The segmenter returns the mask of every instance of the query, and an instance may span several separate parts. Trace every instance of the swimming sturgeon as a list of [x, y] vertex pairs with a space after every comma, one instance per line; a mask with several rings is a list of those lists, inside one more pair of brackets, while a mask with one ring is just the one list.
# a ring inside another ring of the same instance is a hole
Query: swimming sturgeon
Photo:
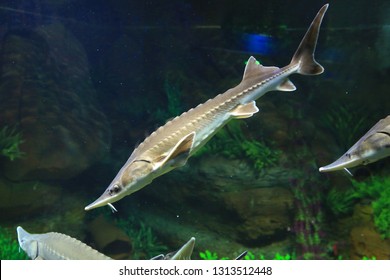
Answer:
[[257, 63], [255, 57], [250, 57], [246, 65], [242, 81], [235, 87], [180, 115], [159, 128], [143, 141], [133, 152], [127, 161], [104, 192], [97, 200], [84, 208], [88, 210], [107, 205], [115, 209], [111, 204], [139, 190], [149, 184], [154, 179], [186, 163], [187, 159], [201, 147], [222, 127], [230, 120], [234, 118], [249, 118], [259, 111], [254, 101], [269, 91], [294, 91], [297, 87], [288, 79], [290, 75], [296, 73], [304, 75], [319, 75], [325, 70], [314, 58], [314, 52], [316, 47], [320, 26], [329, 4], [325, 4], [319, 11], [311, 24], [292, 58], [291, 63], [282, 68], [274, 67], [266, 67]]
[[110, 260], [112, 259], [82, 242], [74, 238], [64, 234], [55, 232], [51, 232], [42, 234], [31, 234], [26, 231], [20, 226], [18, 226], [17, 231], [18, 241], [20, 246], [32, 260]]
[[184, 244], [178, 251], [169, 253], [165, 255], [161, 254], [152, 258], [151, 260], [190, 260], [195, 244], [195, 238], [191, 237], [189, 241]]
[[374, 162], [386, 157], [390, 156], [390, 115], [383, 119], [382, 119], [377, 123], [362, 137], [342, 156], [331, 164], [319, 168], [319, 172], [327, 172], [341, 170], [346, 170], [349, 168], [355, 167], [359, 165], [366, 165], [370, 163]]
[[[169, 253], [165, 255], [163, 254], [158, 255], [152, 258], [151, 260], [190, 260], [192, 255], [195, 244], [195, 238], [191, 237], [189, 241], [182, 246], [178, 251]], [[239, 260], [243, 259], [246, 255], [247, 251], [242, 252], [239, 256], [235, 258], [235, 260]]]

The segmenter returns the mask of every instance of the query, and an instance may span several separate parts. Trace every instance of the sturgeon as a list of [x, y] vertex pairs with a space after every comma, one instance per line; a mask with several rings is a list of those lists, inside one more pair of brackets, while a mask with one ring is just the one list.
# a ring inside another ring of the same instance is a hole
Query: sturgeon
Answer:
[[[178, 251], [169, 253], [165, 255], [163, 254], [158, 255], [152, 258], [151, 260], [190, 260], [192, 255], [195, 243], [195, 238], [191, 237], [189, 241], [184, 244]], [[239, 260], [243, 259], [246, 255], [247, 251], [242, 252], [239, 256], [235, 258], [235, 260]]]
[[51, 232], [42, 234], [31, 234], [26, 231], [20, 226], [18, 225], [17, 230], [18, 241], [20, 246], [32, 260], [111, 260], [111, 258], [101, 253], [82, 242], [74, 238], [64, 234], [55, 232]]
[[386, 157], [390, 156], [390, 115], [385, 118], [380, 120], [343, 155], [339, 159], [328, 165], [319, 168], [319, 172], [327, 172], [341, 170], [346, 170], [349, 174], [348, 168], [364, 165], [374, 162]]
[[324, 69], [315, 59], [314, 55], [321, 23], [328, 7], [328, 3], [321, 8], [312, 22], [288, 65], [281, 68], [273, 66], [267, 67], [258, 63], [254, 57], [250, 57], [245, 68], [242, 81], [236, 86], [175, 118], [159, 128], [143, 141], [133, 152], [105, 191], [97, 200], [84, 208], [88, 210], [107, 205], [114, 209], [112, 203], [143, 188], [156, 178], [176, 168], [184, 165], [189, 157], [202, 147], [216, 132], [232, 119], [249, 118], [259, 111], [254, 101], [270, 91], [293, 91], [297, 89], [289, 79], [290, 75], [296, 73], [303, 75], [317, 75], [323, 73]]
[[191, 236], [190, 240], [185, 243], [178, 251], [169, 253], [165, 255], [161, 254], [152, 258], [151, 260], [190, 260], [195, 244], [195, 238]]

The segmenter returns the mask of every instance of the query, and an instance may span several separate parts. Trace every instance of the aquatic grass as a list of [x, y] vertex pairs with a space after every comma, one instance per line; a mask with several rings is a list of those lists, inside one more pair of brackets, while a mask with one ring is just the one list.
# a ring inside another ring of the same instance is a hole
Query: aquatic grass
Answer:
[[168, 247], [160, 243], [151, 228], [147, 226], [141, 221], [138, 221], [132, 217], [128, 219], [117, 219], [117, 225], [124, 230], [127, 235], [131, 238], [133, 246], [133, 252], [132, 254], [134, 259], [149, 259], [157, 255], [167, 253]]
[[322, 186], [321, 183], [316, 176], [312, 175], [309, 172], [305, 173], [303, 171], [297, 171], [296, 178], [291, 181], [292, 190], [295, 201], [295, 215], [292, 230], [295, 234], [296, 251], [298, 259], [323, 259], [327, 258], [327, 253], [325, 249], [324, 242], [325, 233], [323, 229], [324, 223], [323, 198], [322, 193], [320, 190]]
[[244, 140], [241, 144], [242, 149], [249, 161], [253, 163], [255, 169], [258, 171], [262, 170], [264, 168], [271, 166], [275, 166], [278, 162], [281, 151], [274, 149], [272, 149], [263, 143], [256, 141]]
[[0, 259], [3, 260], [25, 260], [29, 259], [27, 255], [23, 250], [19, 249], [19, 245], [17, 241], [10, 232], [6, 229], [0, 226]]
[[326, 203], [330, 211], [337, 216], [351, 213], [355, 204], [362, 199], [367, 200], [367, 199], [371, 200], [371, 205], [373, 209], [374, 224], [384, 239], [390, 237], [390, 177], [385, 177], [373, 176], [367, 180], [359, 182], [353, 179], [351, 181], [353, 187], [343, 191], [333, 188], [328, 192], [326, 199]]
[[223, 257], [224, 258], [219, 258], [216, 252], [212, 252], [208, 250], [207, 250], [203, 252], [200, 252], [199, 254], [200, 258], [204, 260], [226, 260], [229, 258]]
[[273, 258], [267, 258], [264, 254], [260, 254], [257, 256], [251, 252], [249, 250], [244, 258], [244, 260], [265, 260], [269, 259], [276, 260], [292, 260], [296, 259], [296, 254], [294, 253], [281, 254], [277, 252], [274, 256]]
[[376, 260], [376, 257], [374, 256], [370, 257], [364, 256], [363, 255], [362, 260]]
[[348, 214], [352, 212], [354, 204], [355, 204], [359, 196], [353, 188], [350, 188], [346, 190], [341, 190], [334, 187], [327, 193], [326, 198], [326, 205], [329, 210], [336, 216], [339, 216]]
[[173, 82], [172, 79], [166, 78], [164, 84], [164, 91], [166, 95], [167, 99], [167, 105], [165, 109], [161, 109], [161, 107], [159, 107], [156, 111], [154, 115], [157, 122], [165, 122], [169, 119], [177, 116], [184, 112], [181, 99], [180, 97], [182, 93], [178, 84], [178, 83]]
[[12, 127], [4, 126], [0, 131], [0, 155], [2, 155], [6, 157], [12, 161], [18, 158], [24, 157], [24, 153], [20, 151], [19, 146], [20, 148], [20, 144], [24, 142], [22, 139], [21, 133], [17, 131], [16, 127]]
[[386, 177], [372, 176], [369, 180], [360, 182], [353, 180], [352, 179], [352, 183], [355, 188], [356, 193], [356, 197], [363, 199], [372, 199], [371, 205], [373, 209], [374, 223], [382, 237], [383, 238], [390, 238], [390, 177]]
[[[256, 255], [252, 252], [248, 250], [243, 260], [292, 260], [296, 259], [296, 254], [294, 253], [289, 254], [289, 253], [285, 254], [275, 253], [275, 255], [271, 258], [267, 258], [264, 254], [260, 254]], [[216, 252], [212, 252], [208, 250], [203, 251], [205, 252], [200, 252], [199, 255], [202, 260], [228, 260], [231, 258], [226, 257], [222, 257], [220, 258]]]
[[268, 146], [266, 143], [247, 138], [244, 134], [241, 127], [242, 122], [236, 121], [232, 121], [223, 128], [204, 146], [193, 156], [197, 157], [206, 154], [218, 154], [227, 158], [236, 159], [244, 158], [250, 163], [251, 163], [254, 169], [259, 172], [263, 169], [271, 166], [275, 166], [278, 162], [281, 154], [281, 151], [275, 148]]
[[[361, 260], [376, 260], [378, 259], [374, 256], [369, 257], [365, 256], [362, 256]], [[344, 257], [342, 255], [338, 255], [337, 260], [344, 260]]]
[[322, 115], [320, 120], [321, 122], [333, 136], [339, 146], [344, 150], [346, 150], [362, 136], [365, 128], [369, 126], [367, 122], [369, 118], [368, 117], [369, 115], [360, 108], [356, 108], [356, 107], [349, 103], [345, 104], [340, 104], [336, 103], [331, 106], [331, 109], [328, 109], [326, 113]]

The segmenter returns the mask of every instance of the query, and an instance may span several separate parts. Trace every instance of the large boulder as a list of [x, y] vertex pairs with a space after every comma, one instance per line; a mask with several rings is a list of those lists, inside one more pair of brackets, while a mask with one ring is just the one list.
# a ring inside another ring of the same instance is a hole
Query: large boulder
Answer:
[[0, 178], [0, 221], [4, 221], [21, 220], [21, 217], [26, 218], [30, 218], [42, 213], [49, 209], [54, 207], [59, 203], [62, 194], [62, 190], [60, 186], [56, 185], [39, 182], [12, 182], [3, 178]]
[[291, 192], [287, 188], [273, 187], [271, 188], [262, 188], [236, 192], [230, 192], [223, 195], [227, 209], [234, 212], [239, 218], [240, 222], [238, 227], [239, 235], [242, 241], [250, 243], [267, 243], [267, 240], [280, 240], [285, 238], [288, 233], [287, 229], [291, 226], [293, 217], [292, 211], [294, 198]]
[[[206, 156], [190, 161], [186, 166], [156, 180], [142, 191], [136, 194], [140, 197], [145, 195], [153, 199], [158, 206], [172, 213], [178, 213], [182, 222], [186, 219], [193, 227], [200, 226], [198, 220], [207, 226], [207, 230], [220, 234], [242, 244], [256, 244], [267, 245], [287, 239], [293, 218], [293, 195], [288, 187], [289, 179], [292, 175], [282, 167], [272, 167], [262, 172], [255, 172], [250, 164], [243, 160], [225, 158], [217, 156]], [[166, 229], [159, 229], [160, 233]]]
[[390, 240], [387, 238], [382, 238], [380, 234], [375, 227], [373, 220], [373, 208], [369, 205], [363, 205], [359, 204], [355, 206], [353, 218], [356, 222], [355, 226], [351, 229], [350, 235], [350, 239], [351, 245], [350, 255], [352, 259], [361, 259], [364, 257], [370, 258], [374, 257], [377, 259], [382, 259], [386, 260], [390, 259]]
[[4, 175], [14, 180], [49, 179], [63, 179], [70, 178], [78, 174], [103, 157], [110, 147], [110, 128], [106, 117], [99, 109], [96, 99], [96, 93], [91, 80], [87, 58], [84, 49], [77, 39], [60, 24], [52, 24], [33, 30], [22, 30], [10, 31], [4, 37], [1, 44], [0, 109], [0, 126], [15, 126], [21, 131], [23, 140], [21, 149], [25, 156], [21, 159], [3, 162]]

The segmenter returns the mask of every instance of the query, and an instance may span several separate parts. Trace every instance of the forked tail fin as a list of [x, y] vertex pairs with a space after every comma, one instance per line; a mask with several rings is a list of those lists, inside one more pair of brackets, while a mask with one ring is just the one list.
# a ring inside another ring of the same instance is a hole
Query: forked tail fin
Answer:
[[291, 61], [291, 64], [298, 64], [299, 66], [297, 73], [304, 75], [317, 75], [323, 73], [324, 69], [314, 58], [314, 54], [316, 47], [320, 26], [323, 19], [324, 15], [328, 8], [329, 4], [326, 4], [320, 9], [307, 31], [296, 51]]

